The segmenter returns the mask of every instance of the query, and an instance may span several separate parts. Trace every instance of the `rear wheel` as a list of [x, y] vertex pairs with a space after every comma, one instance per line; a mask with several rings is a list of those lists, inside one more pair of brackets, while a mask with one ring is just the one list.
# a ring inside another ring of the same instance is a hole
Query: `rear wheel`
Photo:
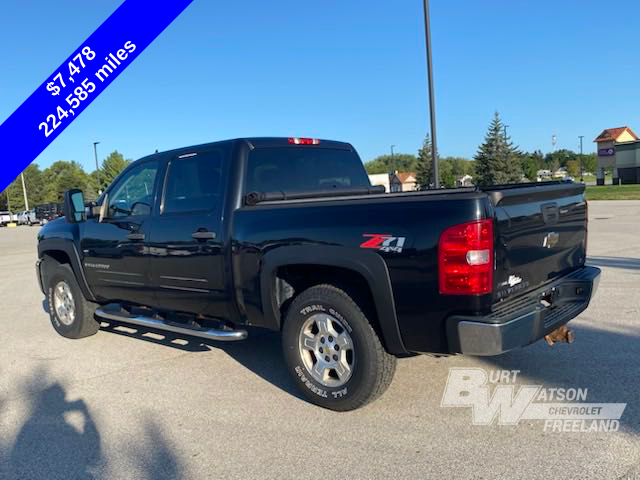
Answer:
[[99, 330], [99, 323], [93, 318], [97, 304], [87, 301], [82, 294], [71, 267], [67, 264], [61, 264], [49, 259], [44, 271], [50, 272], [47, 279], [47, 296], [49, 307], [50, 320], [55, 330], [61, 335], [68, 338], [77, 339], [93, 335]]
[[346, 292], [330, 285], [319, 285], [308, 289], [295, 298], [288, 312], [283, 329], [283, 346], [285, 359], [289, 370], [305, 397], [313, 403], [332, 410], [345, 411], [356, 409], [376, 399], [389, 387], [395, 371], [396, 358], [385, 351], [375, 331], [359, 307]]

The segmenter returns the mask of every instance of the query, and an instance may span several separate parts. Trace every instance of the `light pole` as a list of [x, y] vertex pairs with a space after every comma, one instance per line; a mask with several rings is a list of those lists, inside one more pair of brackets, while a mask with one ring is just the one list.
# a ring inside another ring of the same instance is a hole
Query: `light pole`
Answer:
[[432, 147], [431, 151], [432, 157], [432, 164], [435, 189], [440, 187], [439, 172], [437, 157], [436, 127], [435, 112], [435, 105], [433, 79], [432, 56], [430, 22], [429, 7], [429, 0], [423, 0], [423, 4], [425, 27], [426, 53], [427, 67], [428, 92], [429, 96], [430, 122]]
[[29, 210], [29, 206], [28, 201], [27, 194], [24, 177], [24, 173], [22, 171], [21, 175], [21, 179], [23, 191], [25, 207], [26, 212], [27, 211]]
[[100, 174], [98, 161], [97, 150], [97, 145], [101, 142], [93, 142], [94, 151], [94, 155], [96, 166], [96, 176], [98, 183], [98, 195], [102, 194], [101, 193], [100, 182]]
[[580, 143], [580, 168], [581, 178], [581, 182], [585, 181], [584, 180], [583, 175], [584, 177], [583, 158], [583, 135], [579, 135]]
[[394, 157], [394, 147], [397, 145], [392, 145], [390, 146], [391, 156], [391, 161], [393, 165]]
[[504, 126], [503, 124], [504, 136], [505, 144], [507, 141], [507, 137], [508, 139], [507, 132], [507, 128], [511, 127], [510, 126], [505, 124]]

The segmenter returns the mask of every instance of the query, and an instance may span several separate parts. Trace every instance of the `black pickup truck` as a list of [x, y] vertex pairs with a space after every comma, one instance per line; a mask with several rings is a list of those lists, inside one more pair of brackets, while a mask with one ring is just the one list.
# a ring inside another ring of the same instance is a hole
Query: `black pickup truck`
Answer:
[[387, 194], [371, 185], [360, 159], [351, 144], [304, 138], [243, 138], [157, 153], [130, 164], [95, 203], [86, 207], [81, 190], [66, 192], [65, 217], [48, 223], [39, 233], [37, 272], [55, 330], [64, 337], [79, 338], [97, 333], [100, 321], [118, 322], [207, 339], [232, 341], [246, 339], [248, 326], [281, 331], [285, 361], [295, 381], [311, 402], [338, 411], [360, 407], [382, 394], [392, 380], [397, 358], [417, 353], [495, 355], [547, 338], [572, 338], [565, 324], [585, 309], [596, 289], [600, 270], [585, 265], [587, 242], [587, 205], [582, 184], [556, 182]]

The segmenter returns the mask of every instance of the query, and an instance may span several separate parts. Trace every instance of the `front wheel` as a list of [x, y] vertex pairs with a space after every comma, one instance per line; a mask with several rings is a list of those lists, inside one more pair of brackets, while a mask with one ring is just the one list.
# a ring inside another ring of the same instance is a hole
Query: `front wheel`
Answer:
[[345, 411], [356, 409], [376, 399], [389, 387], [395, 371], [396, 358], [385, 351], [372, 325], [355, 302], [346, 292], [330, 285], [320, 285], [309, 288], [296, 297], [288, 311], [283, 329], [283, 350], [288, 369], [306, 398], [313, 403], [332, 410]]
[[99, 323], [93, 318], [97, 305], [86, 300], [81, 291], [71, 267], [67, 264], [60, 264], [51, 260], [52, 264], [45, 267], [45, 271], [50, 271], [47, 281], [47, 296], [49, 307], [50, 320], [57, 333], [65, 337], [75, 339], [83, 338], [95, 334], [99, 329]]

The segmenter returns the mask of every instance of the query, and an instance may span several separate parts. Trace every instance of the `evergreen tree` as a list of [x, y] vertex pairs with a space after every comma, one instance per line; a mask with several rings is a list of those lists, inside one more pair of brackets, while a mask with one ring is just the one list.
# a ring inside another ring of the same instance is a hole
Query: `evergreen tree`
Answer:
[[475, 176], [475, 180], [477, 184], [482, 186], [511, 183], [516, 183], [521, 181], [522, 173], [518, 149], [512, 144], [509, 137], [505, 136], [504, 127], [500, 119], [499, 113], [497, 111], [490, 125], [484, 142], [479, 148], [474, 158], [476, 167]]
[[123, 155], [116, 150], [115, 149], [107, 158], [103, 160], [100, 170], [98, 173], [99, 183], [100, 189], [103, 191], [109, 186], [119, 173], [123, 171], [128, 166], [130, 162], [129, 160], [125, 160]]
[[423, 147], [419, 149], [417, 158], [417, 175], [416, 179], [418, 190], [424, 190], [429, 189], [433, 183], [432, 154], [432, 142], [429, 134], [427, 134], [423, 143]]

